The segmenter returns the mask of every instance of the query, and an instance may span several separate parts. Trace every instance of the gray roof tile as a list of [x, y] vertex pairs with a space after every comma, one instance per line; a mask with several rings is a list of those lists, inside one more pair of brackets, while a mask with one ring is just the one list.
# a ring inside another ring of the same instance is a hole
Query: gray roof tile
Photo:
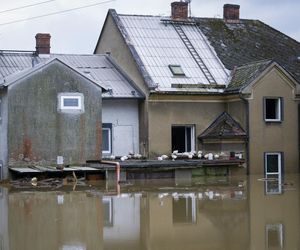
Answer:
[[59, 54], [52, 54], [47, 58], [38, 56], [33, 52], [4, 51], [0, 51], [0, 82], [3, 82], [4, 78], [8, 77], [19, 72], [30, 69], [34, 65], [38, 65], [54, 58], [58, 58], [70, 66], [98, 83], [108, 89], [112, 89], [113, 90], [102, 94], [104, 98], [143, 98], [143, 94], [135, 85], [132, 81], [121, 69], [114, 61], [113, 59], [106, 55], [81, 55]]

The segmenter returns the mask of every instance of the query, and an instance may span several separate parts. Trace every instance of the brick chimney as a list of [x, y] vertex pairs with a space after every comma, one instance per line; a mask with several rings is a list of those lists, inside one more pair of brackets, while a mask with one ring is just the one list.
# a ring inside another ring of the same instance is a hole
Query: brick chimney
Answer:
[[51, 35], [47, 33], [39, 33], [35, 35], [36, 41], [36, 50], [37, 54], [50, 54], [50, 41]]
[[171, 18], [174, 19], [188, 19], [188, 2], [172, 2], [171, 5]]
[[239, 23], [240, 17], [240, 5], [229, 4], [225, 4], [223, 8], [223, 17], [226, 22], [231, 23]]

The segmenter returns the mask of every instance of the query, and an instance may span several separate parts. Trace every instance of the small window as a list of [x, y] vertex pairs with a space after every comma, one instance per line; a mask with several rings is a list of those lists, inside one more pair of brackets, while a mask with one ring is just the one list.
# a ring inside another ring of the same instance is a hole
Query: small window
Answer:
[[188, 224], [192, 224], [196, 223], [196, 201], [194, 197], [173, 197], [173, 223], [176, 224], [181, 223]]
[[103, 197], [102, 200], [103, 205], [104, 227], [113, 227], [113, 199], [110, 197]]
[[59, 101], [59, 107], [60, 111], [66, 112], [70, 111], [74, 111], [76, 112], [80, 111], [80, 112], [84, 111], [84, 106], [83, 95], [80, 93], [60, 93], [58, 97]]
[[171, 129], [172, 137], [172, 151], [177, 150], [181, 153], [186, 152], [190, 152], [195, 150], [195, 126], [193, 125], [173, 125]]
[[282, 121], [282, 102], [281, 98], [264, 98], [264, 108], [265, 108], [264, 112], [265, 118], [264, 116], [265, 121], [270, 122], [277, 122]]
[[102, 153], [105, 154], [111, 154], [112, 152], [112, 124], [110, 123], [104, 123], [102, 126]]
[[279, 249], [277, 250], [283, 249], [283, 224], [267, 224], [266, 227], [266, 242], [267, 248], [265, 248], [269, 250], [274, 249]]
[[185, 74], [181, 66], [179, 65], [169, 65], [169, 67], [171, 71], [174, 76], [185, 76]]
[[281, 183], [282, 185], [282, 180], [283, 154], [279, 152], [280, 153], [274, 152], [270, 152], [272, 153], [265, 153], [265, 160], [264, 158], [265, 164], [265, 176], [266, 180], [265, 183], [265, 193], [268, 195], [281, 194], [282, 192]]

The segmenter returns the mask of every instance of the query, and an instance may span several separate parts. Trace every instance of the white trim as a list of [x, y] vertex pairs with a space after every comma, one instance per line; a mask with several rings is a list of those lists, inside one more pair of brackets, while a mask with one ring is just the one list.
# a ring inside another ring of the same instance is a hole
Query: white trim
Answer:
[[[84, 112], [84, 95], [81, 93], [66, 92], [64, 93], [59, 93], [58, 96], [58, 111], [63, 112], [76, 113], [80, 113]], [[74, 106], [66, 106], [64, 105], [64, 101], [68, 99], [71, 100], [71, 99], [75, 100], [74, 99], [78, 101], [78, 105]]]
[[[102, 128], [103, 133], [106, 129], [108, 132], [108, 146], [109, 150], [102, 150], [102, 153], [105, 154], [111, 154], [112, 152], [112, 147], [111, 143], [112, 139], [112, 129], [107, 127], [103, 127], [105, 128]], [[103, 135], [102, 138], [103, 140]], [[103, 143], [102, 144], [103, 146]]]
[[[81, 110], [82, 108], [82, 103], [81, 96], [77, 96], [75, 95], [71, 96], [61, 95], [61, 104], [60, 109], [63, 110]], [[76, 106], [65, 106], [65, 100], [68, 100], [66, 99], [74, 100], [78, 100], [78, 105]]]
[[[264, 110], [265, 108], [264, 115], [264, 120], [267, 122], [278, 122], [282, 121], [281, 103], [281, 98], [279, 97], [265, 97], [264, 100], [265, 104], [264, 102]], [[266, 101], [271, 99], [276, 100], [277, 100], [276, 107], [276, 117], [278, 118], [272, 119], [268, 119], [266, 118], [267, 112]]]
[[[270, 246], [269, 247], [269, 243], [268, 232], [271, 230], [276, 231], [277, 235], [278, 233], [279, 242], [279, 246], [275, 246], [277, 250], [278, 249], [283, 249], [283, 224], [279, 223], [277, 224], [267, 224], [265, 229], [266, 231], [265, 230], [266, 236], [266, 245], [268, 250]], [[281, 248], [278, 248], [279, 247]]]
[[[281, 178], [281, 153], [279, 152], [266, 152], [265, 155], [265, 171], [266, 175], [274, 174], [278, 174]], [[267, 163], [268, 164], [267, 158], [268, 158], [267, 156], [269, 155], [277, 155], [278, 157], [278, 165], [277, 163], [278, 171], [276, 172], [269, 172], [267, 171], [268, 167]]]

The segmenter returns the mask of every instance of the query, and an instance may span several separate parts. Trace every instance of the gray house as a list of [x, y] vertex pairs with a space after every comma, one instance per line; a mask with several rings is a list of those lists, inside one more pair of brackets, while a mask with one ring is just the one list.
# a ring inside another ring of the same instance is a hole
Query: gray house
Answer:
[[0, 146], [1, 160], [4, 167], [2, 170], [5, 178], [7, 175], [7, 170], [6, 166], [17, 166], [15, 167], [38, 165], [55, 165], [58, 159], [63, 160], [64, 164], [84, 164], [88, 160], [97, 160], [101, 159], [101, 139], [102, 127], [101, 112], [102, 100], [101, 96], [103, 87], [96, 82], [88, 78], [60, 60], [56, 58], [46, 62], [6, 78], [1, 84], [1, 142]]
[[240, 18], [240, 5], [225, 4], [223, 18], [208, 18], [189, 16], [189, 1], [176, 1], [171, 4], [171, 16], [161, 16], [122, 14], [113, 9], [109, 10], [95, 49], [94, 54], [109, 52], [118, 63], [143, 91], [146, 97], [144, 103], [140, 107], [141, 119], [140, 131], [141, 151], [152, 159], [163, 154], [170, 154], [175, 150], [180, 152], [203, 151], [221, 155], [223, 159], [230, 161], [232, 154], [244, 159], [247, 172], [253, 174], [274, 174], [299, 172], [299, 126], [298, 107], [300, 99], [299, 85], [300, 79], [299, 61], [300, 43], [260, 21]]
[[[0, 51], [0, 98], [1, 102], [0, 143], [1, 177], [7, 178], [8, 174], [8, 167], [39, 166], [49, 166], [56, 165], [58, 161], [63, 161], [64, 165], [83, 164], [91, 160], [101, 160], [102, 152], [107, 156], [118, 153], [123, 154], [130, 152], [139, 153], [138, 130], [139, 119], [138, 106], [143, 97], [139, 90], [124, 72], [120, 69], [109, 55], [80, 55], [50, 54], [50, 34], [38, 34], [36, 38], [37, 44], [37, 51]], [[126, 134], [120, 134], [125, 130], [131, 132]]]

